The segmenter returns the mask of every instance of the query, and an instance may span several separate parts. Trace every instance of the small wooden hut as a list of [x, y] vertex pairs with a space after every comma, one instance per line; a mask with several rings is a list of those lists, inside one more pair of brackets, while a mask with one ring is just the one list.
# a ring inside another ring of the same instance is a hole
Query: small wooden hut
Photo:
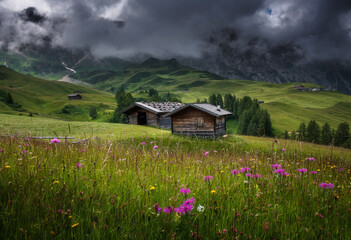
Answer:
[[173, 134], [187, 135], [191, 135], [209, 137], [218, 137], [224, 135], [226, 131], [226, 116], [232, 115], [232, 113], [211, 104], [188, 104], [170, 113], [165, 115], [165, 117], [171, 117], [171, 129]]
[[171, 117], [163, 117], [167, 114], [185, 105], [181, 103], [175, 102], [152, 102], [148, 103], [144, 102], [135, 102], [135, 103], [124, 109], [120, 112], [127, 115], [128, 122], [129, 124], [142, 125], [152, 126], [169, 129], [171, 128]]
[[82, 96], [79, 94], [69, 94], [68, 97], [69, 100], [78, 100], [82, 99]]

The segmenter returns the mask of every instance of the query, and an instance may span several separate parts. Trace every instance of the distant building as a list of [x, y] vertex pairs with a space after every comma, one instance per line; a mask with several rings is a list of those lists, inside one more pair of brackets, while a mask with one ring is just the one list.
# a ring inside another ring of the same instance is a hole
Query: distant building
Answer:
[[135, 103], [124, 109], [120, 112], [127, 115], [128, 120], [128, 124], [153, 126], [162, 128], [171, 129], [171, 117], [165, 117], [165, 115], [185, 105], [181, 103], [175, 102], [152, 102], [148, 103], [144, 102], [135, 102]]
[[296, 85], [292, 88], [297, 89], [303, 89], [304, 87], [304, 85]]
[[226, 131], [226, 116], [232, 115], [232, 113], [215, 106], [211, 104], [188, 104], [172, 112], [165, 115], [165, 117], [171, 117], [171, 129], [173, 134], [187, 135], [191, 135], [207, 137], [216, 137], [224, 135]]
[[265, 102], [262, 100], [261, 100], [257, 103], [262, 104]]
[[78, 100], [82, 99], [82, 96], [79, 94], [69, 94], [68, 97], [69, 100]]

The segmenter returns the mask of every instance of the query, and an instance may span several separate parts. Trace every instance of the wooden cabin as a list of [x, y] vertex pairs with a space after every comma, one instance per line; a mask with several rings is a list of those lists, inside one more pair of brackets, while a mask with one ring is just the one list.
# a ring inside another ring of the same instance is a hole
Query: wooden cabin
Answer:
[[185, 105], [177, 102], [152, 102], [148, 103], [144, 102], [135, 102], [135, 103], [124, 109], [120, 112], [127, 115], [128, 122], [129, 124], [142, 125], [153, 126], [167, 129], [171, 129], [171, 117], [165, 117], [166, 114], [171, 112]]
[[170, 113], [165, 115], [165, 117], [171, 117], [171, 129], [173, 134], [187, 135], [191, 135], [207, 137], [218, 137], [224, 135], [226, 131], [226, 116], [232, 115], [232, 113], [211, 104], [188, 104]]
[[69, 100], [78, 100], [82, 99], [82, 96], [79, 94], [69, 94], [68, 97]]

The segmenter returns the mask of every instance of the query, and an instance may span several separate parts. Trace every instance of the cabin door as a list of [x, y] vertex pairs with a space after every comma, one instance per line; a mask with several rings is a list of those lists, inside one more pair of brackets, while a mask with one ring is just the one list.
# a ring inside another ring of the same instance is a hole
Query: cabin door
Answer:
[[146, 112], [138, 112], [137, 120], [137, 124], [140, 125], [146, 125], [147, 123]]

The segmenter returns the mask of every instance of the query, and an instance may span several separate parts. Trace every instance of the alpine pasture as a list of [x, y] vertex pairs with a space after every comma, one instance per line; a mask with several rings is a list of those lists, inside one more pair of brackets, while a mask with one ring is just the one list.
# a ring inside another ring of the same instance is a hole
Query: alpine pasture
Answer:
[[[118, 124], [83, 122], [70, 122], [34, 117], [0, 115], [0, 129], [2, 136], [0, 140], [0, 239], [218, 239], [349, 239], [351, 235], [351, 193], [351, 177], [350, 150], [321, 146], [295, 141], [229, 135], [218, 139], [201, 139], [171, 135], [169, 131], [147, 127]], [[33, 138], [44, 136], [74, 136], [74, 140]]]

